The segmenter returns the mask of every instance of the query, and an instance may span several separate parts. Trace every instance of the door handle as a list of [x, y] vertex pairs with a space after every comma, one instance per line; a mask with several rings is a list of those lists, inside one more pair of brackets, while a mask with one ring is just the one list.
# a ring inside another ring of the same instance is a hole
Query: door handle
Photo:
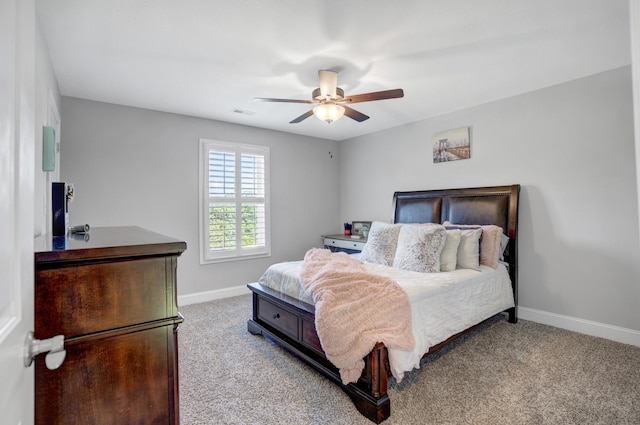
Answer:
[[25, 343], [25, 350], [24, 361], [25, 367], [29, 367], [32, 363], [34, 358], [38, 355], [46, 352], [45, 363], [48, 369], [54, 370], [60, 367], [66, 356], [66, 350], [64, 350], [64, 335], [58, 335], [48, 339], [41, 340], [33, 338], [33, 333], [31, 330], [27, 335]]

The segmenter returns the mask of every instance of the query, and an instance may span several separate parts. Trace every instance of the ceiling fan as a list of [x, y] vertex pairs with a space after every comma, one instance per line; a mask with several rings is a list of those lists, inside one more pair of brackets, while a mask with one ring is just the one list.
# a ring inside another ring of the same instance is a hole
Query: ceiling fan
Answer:
[[344, 115], [359, 122], [369, 119], [370, 117], [351, 108], [347, 105], [356, 103], [398, 98], [402, 98], [404, 94], [402, 89], [397, 89], [360, 94], [344, 97], [344, 90], [337, 86], [337, 72], [328, 70], [319, 70], [319, 87], [312, 91], [312, 100], [266, 98], [254, 98], [255, 101], [264, 102], [299, 103], [315, 104], [315, 107], [291, 121], [290, 124], [298, 123], [315, 114], [320, 120], [330, 123], [340, 118]]

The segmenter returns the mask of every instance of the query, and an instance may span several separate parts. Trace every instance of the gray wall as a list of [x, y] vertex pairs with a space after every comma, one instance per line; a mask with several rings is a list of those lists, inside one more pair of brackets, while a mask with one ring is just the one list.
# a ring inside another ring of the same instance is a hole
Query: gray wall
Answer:
[[[70, 207], [70, 220], [72, 224], [88, 223], [92, 226], [136, 225], [187, 241], [188, 250], [180, 259], [178, 269], [178, 294], [185, 295], [242, 285], [256, 280], [269, 265], [275, 262], [302, 258], [307, 249], [321, 244], [320, 234], [339, 232], [339, 170], [338, 147], [336, 142], [294, 135], [203, 119], [71, 98], [62, 97], [62, 180], [75, 184], [76, 196]], [[270, 146], [271, 169], [272, 257], [204, 265], [199, 265], [198, 238], [198, 153], [200, 138], [205, 138]]]
[[[60, 172], [60, 167], [57, 162], [55, 172], [46, 172], [42, 171], [43, 139], [42, 125], [56, 126], [51, 117], [50, 109], [54, 108], [60, 115], [61, 96], [51, 62], [48, 50], [39, 25], [36, 25], [35, 50], [35, 94], [36, 98], [35, 111], [35, 121], [36, 127], [34, 131], [35, 141], [35, 156], [34, 219], [34, 236], [38, 236], [50, 230], [51, 211], [49, 183], [59, 180]], [[59, 130], [55, 137], [59, 140]]]
[[[571, 82], [347, 141], [341, 143], [341, 221], [360, 220], [390, 221], [393, 191], [498, 185], [518, 183], [522, 185], [519, 224], [519, 305], [528, 308], [632, 329], [640, 331], [640, 258], [632, 106], [631, 67], [626, 67]], [[431, 150], [432, 133], [463, 126], [470, 126], [471, 159], [433, 165]]]

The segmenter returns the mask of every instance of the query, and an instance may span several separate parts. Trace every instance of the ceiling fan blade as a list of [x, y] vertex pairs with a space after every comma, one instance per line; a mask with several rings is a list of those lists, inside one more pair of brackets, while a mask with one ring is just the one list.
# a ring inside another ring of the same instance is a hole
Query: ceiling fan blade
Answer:
[[310, 110], [291, 121], [290, 120], [290, 124], [298, 123], [313, 115], [313, 109]]
[[402, 98], [404, 94], [402, 89], [393, 89], [390, 90], [360, 94], [351, 96], [347, 96], [342, 102], [351, 103], [356, 103], [372, 101], [389, 99], [398, 98]]
[[360, 122], [364, 121], [370, 118], [370, 117], [355, 110], [347, 106], [343, 106], [345, 110], [344, 115], [357, 121]]
[[292, 103], [301, 103], [310, 104], [317, 103], [316, 101], [312, 100], [289, 99], [265, 98], [260, 98], [256, 97], [253, 101], [264, 102], [271, 102]]
[[337, 76], [337, 72], [333, 71], [325, 70], [318, 70], [320, 93], [323, 98], [328, 95], [332, 98], [336, 98]]

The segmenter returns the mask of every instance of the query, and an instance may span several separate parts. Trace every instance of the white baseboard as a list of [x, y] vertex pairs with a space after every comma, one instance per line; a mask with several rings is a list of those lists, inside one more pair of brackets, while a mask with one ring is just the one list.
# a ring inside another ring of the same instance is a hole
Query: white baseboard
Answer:
[[177, 296], [178, 306], [201, 303], [219, 299], [248, 294], [250, 293], [250, 291], [245, 284], [240, 286], [221, 289], [191, 294], [181, 295]]
[[518, 307], [518, 317], [523, 319], [572, 331], [636, 346], [640, 346], [640, 331], [577, 318], [524, 307]]

